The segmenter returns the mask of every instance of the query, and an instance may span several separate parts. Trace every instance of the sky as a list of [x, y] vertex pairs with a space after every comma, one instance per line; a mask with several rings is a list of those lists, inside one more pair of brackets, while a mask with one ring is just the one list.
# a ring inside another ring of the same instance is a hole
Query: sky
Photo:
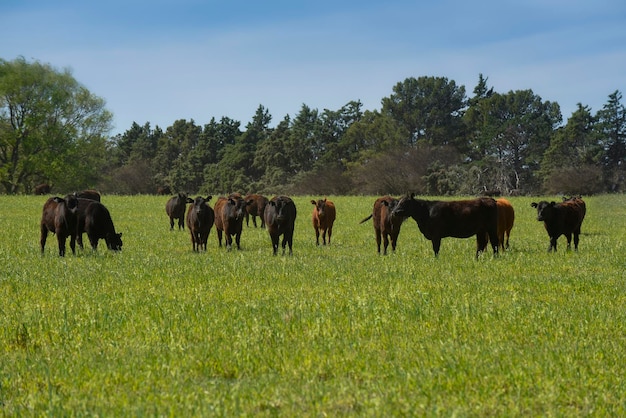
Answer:
[[125, 132], [135, 122], [165, 129], [179, 119], [193, 120], [200, 126], [225, 116], [241, 122], [243, 129], [261, 105], [272, 115], [271, 125], [298, 114], [303, 105], [320, 110], [338, 110], [350, 101], [360, 100], [364, 110], [381, 110], [381, 99], [392, 95], [394, 86], [411, 77], [444, 77], [464, 88], [470, 98], [481, 74], [487, 78], [487, 85], [500, 93], [530, 89], [544, 101], [559, 102], [565, 123], [580, 102], [595, 114], [616, 90], [626, 94], [626, 2], [622, 0], [526, 0], [522, 1], [492, 0], [473, 2], [465, 0], [308, 1], [178, 0], [125, 1], [27, 0], [1, 0], [0, 11], [0, 58], [9, 61], [19, 57], [48, 64], [59, 70], [70, 69], [75, 79], [104, 101], [114, 117], [112, 135]]

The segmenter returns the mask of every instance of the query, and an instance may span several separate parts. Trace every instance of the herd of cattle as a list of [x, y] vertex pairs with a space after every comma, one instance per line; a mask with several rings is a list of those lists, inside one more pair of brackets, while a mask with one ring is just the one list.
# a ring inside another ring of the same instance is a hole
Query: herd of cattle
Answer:
[[[476, 258], [484, 251], [490, 242], [494, 254], [509, 247], [509, 238], [515, 219], [515, 210], [507, 199], [486, 197], [465, 200], [439, 201], [418, 199], [412, 194], [397, 199], [390, 196], [379, 197], [374, 203], [372, 213], [359, 223], [373, 219], [378, 254], [383, 242], [383, 254], [387, 254], [388, 244], [395, 251], [402, 223], [409, 218], [413, 218], [424, 237], [431, 241], [435, 257], [439, 253], [442, 237], [467, 238], [476, 236]], [[180, 230], [187, 228], [190, 232], [193, 251], [206, 251], [209, 232], [215, 226], [219, 245], [231, 250], [234, 242], [239, 250], [244, 219], [248, 227], [250, 216], [255, 228], [260, 217], [260, 228], [267, 228], [275, 256], [280, 246], [284, 255], [287, 247], [292, 255], [293, 234], [297, 211], [294, 201], [289, 196], [276, 196], [271, 199], [259, 194], [242, 195], [237, 193], [219, 197], [212, 208], [209, 203], [213, 196], [190, 198], [182, 192], [168, 199], [165, 208], [172, 231], [177, 223]], [[45, 202], [42, 213], [40, 246], [43, 255], [48, 232], [57, 234], [59, 256], [64, 256], [66, 241], [69, 236], [71, 249], [74, 254], [76, 241], [83, 249], [82, 234], [86, 232], [92, 247], [96, 251], [99, 239], [104, 239], [108, 248], [116, 251], [122, 248], [121, 233], [117, 233], [108, 210], [101, 202], [101, 195], [92, 189], [59, 197], [51, 197]], [[574, 248], [578, 249], [580, 231], [586, 212], [586, 204], [580, 196], [573, 196], [559, 203], [543, 201], [531, 204], [537, 211], [537, 220], [542, 221], [550, 239], [549, 251], [556, 251], [558, 237], [565, 235], [569, 250], [573, 234]], [[321, 236], [323, 245], [330, 245], [336, 213], [335, 203], [326, 199], [312, 200], [312, 220], [317, 246]]]

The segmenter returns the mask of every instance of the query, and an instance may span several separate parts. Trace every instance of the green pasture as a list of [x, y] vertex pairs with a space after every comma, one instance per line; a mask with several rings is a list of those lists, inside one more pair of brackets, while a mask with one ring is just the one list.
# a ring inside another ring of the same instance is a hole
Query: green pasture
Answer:
[[0, 195], [0, 416], [234, 416], [626, 416], [626, 196], [589, 196], [579, 251], [565, 252], [565, 237], [560, 237], [558, 253], [547, 253], [548, 237], [530, 204], [540, 198], [510, 197], [517, 214], [509, 251], [494, 258], [490, 252], [475, 260], [475, 239], [444, 239], [438, 259], [412, 219], [404, 223], [396, 253], [378, 257], [371, 222], [359, 224], [371, 211], [375, 197], [328, 196], [336, 205], [338, 214], [331, 246], [317, 247], [310, 219], [312, 196], [294, 198], [298, 211], [292, 256], [273, 256], [267, 231], [244, 226], [241, 251], [218, 248], [215, 230], [211, 230], [207, 252], [193, 253], [188, 231], [170, 231], [165, 209], [166, 196], [102, 196], [125, 243], [122, 253], [108, 252], [103, 242], [96, 254], [90, 248], [59, 258], [55, 236], [50, 234], [44, 256], [39, 251], [39, 222], [45, 197]]

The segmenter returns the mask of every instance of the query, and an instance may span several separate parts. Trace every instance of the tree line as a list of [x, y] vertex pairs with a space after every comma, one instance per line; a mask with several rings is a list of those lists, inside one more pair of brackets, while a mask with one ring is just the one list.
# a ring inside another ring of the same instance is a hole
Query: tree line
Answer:
[[564, 124], [558, 103], [546, 101], [529, 89], [500, 93], [488, 81], [481, 73], [471, 95], [467, 95], [465, 87], [445, 77], [427, 76], [407, 78], [393, 86], [391, 94], [381, 99], [381, 110], [365, 110], [358, 99], [347, 103], [338, 110], [313, 109], [304, 104], [294, 116], [286, 115], [273, 127], [270, 111], [260, 104], [248, 125], [225, 116], [202, 125], [182, 118], [166, 128], [134, 122], [124, 133], [109, 137], [112, 114], [105, 108], [104, 101], [85, 89], [67, 70], [59, 71], [44, 63], [27, 61], [20, 57], [12, 61], [0, 61], [0, 181], [5, 193], [28, 193], [37, 183], [51, 183], [56, 191], [96, 188], [106, 193], [133, 194], [154, 193], [159, 186], [169, 186], [172, 191], [214, 194], [240, 192], [311, 194], [401, 194], [408, 191], [434, 195], [477, 194], [487, 189], [507, 194], [538, 194], [543, 193], [588, 194], [623, 191], [625, 186], [626, 138], [626, 113], [619, 90], [610, 94], [603, 108], [592, 114], [590, 107], [580, 104]]

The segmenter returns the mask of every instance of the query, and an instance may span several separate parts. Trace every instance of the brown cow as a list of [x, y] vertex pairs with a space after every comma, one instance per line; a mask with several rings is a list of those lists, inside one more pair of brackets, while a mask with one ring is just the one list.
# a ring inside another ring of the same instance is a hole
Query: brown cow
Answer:
[[76, 229], [78, 216], [77, 212], [78, 208], [78, 203], [76, 197], [72, 195], [68, 195], [64, 198], [56, 197], [52, 197], [47, 200], [43, 207], [42, 216], [40, 224], [40, 242], [41, 252], [43, 256], [48, 233], [49, 232], [55, 233], [57, 236], [59, 252], [59, 256], [64, 256], [66, 248], [66, 239], [70, 236], [70, 248], [75, 255]]
[[74, 195], [78, 198], [87, 199], [99, 202], [101, 202], [101, 196], [99, 192], [95, 190], [91, 189], [87, 189], [89, 190], [84, 190], [80, 192], [75, 192]]
[[42, 195], [49, 194], [51, 190], [51, 186], [49, 184], [45, 183], [44, 183], [36, 186], [35, 186], [34, 190], [34, 194], [37, 195]]
[[432, 241], [432, 246], [436, 257], [438, 255], [442, 238], [447, 237], [466, 238], [476, 235], [477, 244], [476, 259], [484, 250], [490, 240], [495, 256], [498, 252], [497, 220], [498, 214], [496, 201], [491, 198], [479, 198], [470, 200], [448, 201], [431, 201], [419, 199], [415, 199], [413, 195], [407, 195], [401, 199], [393, 211], [393, 215], [406, 217], [410, 216], [416, 221], [421, 232], [427, 239]]
[[259, 216], [261, 221], [261, 228], [265, 228], [265, 222], [263, 214], [268, 201], [267, 197], [259, 194], [249, 194], [244, 197], [245, 204], [246, 202], [245, 213], [246, 225], [249, 226], [249, 217], [252, 217], [254, 227], [257, 227], [256, 217]]
[[218, 242], [220, 247], [222, 246], [222, 233], [225, 233], [225, 245], [229, 252], [232, 248], [232, 237], [234, 234], [237, 249], [241, 249], [240, 244], [245, 207], [245, 201], [239, 193], [234, 193], [226, 197], [219, 197], [214, 207], [215, 217], [215, 225], [218, 238]]
[[212, 197], [210, 195], [206, 198], [198, 196], [189, 207], [187, 214], [187, 226], [190, 232], [193, 250], [194, 251], [206, 250], [208, 238], [211, 229], [214, 224], [214, 210], [207, 204]]
[[321, 232], [323, 241], [323, 245], [326, 245], [326, 235], [328, 235], [328, 245], [330, 245], [334, 222], [336, 218], [336, 209], [333, 202], [325, 198], [317, 200], [310, 200], [314, 207], [312, 214], [312, 221], [316, 236], [316, 243], [319, 247], [320, 230]]
[[377, 199], [374, 203], [372, 214], [359, 222], [363, 223], [373, 217], [373, 224], [375, 232], [378, 253], [380, 254], [381, 238], [384, 244], [383, 255], [387, 255], [387, 248], [391, 240], [392, 251], [395, 251], [401, 226], [405, 219], [404, 217], [393, 215], [393, 211], [399, 200], [390, 196], [384, 196]]
[[[510, 233], [514, 225], [515, 215], [514, 208], [508, 200], [504, 198], [500, 198], [496, 200], [498, 212], [498, 237], [499, 245], [502, 250], [509, 248], [509, 243]], [[506, 237], [506, 245], [505, 242], [505, 235]]]
[[171, 194], [171, 190], [169, 186], [160, 186], [158, 187], [157, 188], [157, 195], [167, 195]]
[[177, 195], [172, 197], [167, 201], [165, 209], [167, 214], [170, 219], [170, 230], [174, 229], [175, 220], [178, 219], [178, 224], [179, 230], [184, 230], [184, 226], [186, 206], [187, 203], [193, 203], [193, 200], [187, 197], [187, 195], [183, 193], [178, 193]]
[[573, 233], [574, 239], [574, 249], [578, 249], [580, 231], [582, 223], [586, 214], [586, 205], [582, 198], [578, 197], [573, 197], [565, 200], [561, 203], [543, 201], [531, 203], [531, 206], [537, 209], [537, 221], [544, 221], [544, 226], [550, 238], [550, 243], [548, 251], [557, 250], [557, 240], [561, 235], [565, 235], [567, 240], [567, 250], [571, 250], [571, 239]]
[[289, 255], [293, 254], [292, 250], [294, 227], [297, 214], [297, 210], [295, 204], [292, 199], [287, 196], [275, 196], [267, 203], [264, 213], [265, 223], [272, 242], [273, 251], [273, 255], [277, 255], [279, 245], [280, 235], [283, 235], [282, 246], [284, 256], [286, 247], [289, 246]]

